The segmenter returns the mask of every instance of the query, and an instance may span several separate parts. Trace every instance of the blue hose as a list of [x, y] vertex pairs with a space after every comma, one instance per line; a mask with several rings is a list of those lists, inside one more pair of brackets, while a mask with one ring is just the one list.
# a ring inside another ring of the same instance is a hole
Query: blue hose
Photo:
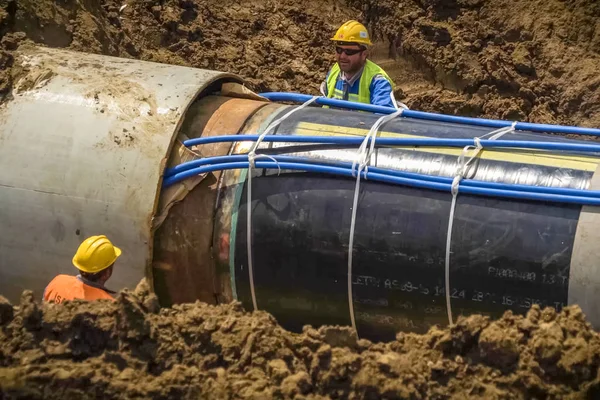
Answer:
[[[582, 152], [600, 152], [600, 145], [571, 143], [531, 141], [499, 140], [480, 140], [481, 145], [485, 148], [515, 148], [545, 150], [552, 150]], [[440, 147], [457, 147], [462, 148], [469, 145], [475, 146], [475, 139], [412, 138], [402, 138], [378, 137], [375, 145], [384, 146], [417, 146]], [[364, 141], [364, 137], [344, 136], [311, 136], [289, 135], [267, 135], [263, 138], [263, 142], [279, 142], [325, 144], [352, 145], [359, 145]], [[183, 142], [184, 146], [188, 147], [213, 143], [230, 142], [256, 141], [260, 135], [224, 135], [220, 136], [204, 137], [189, 139]]]
[[[509, 190], [474, 187], [466, 185], [460, 185], [458, 193], [487, 196], [492, 196], [515, 199], [578, 204], [599, 206], [600, 198], [581, 196], [572, 196], [555, 194], [524, 192]], [[302, 163], [263, 161], [256, 161], [256, 168], [279, 169], [298, 170], [308, 172], [313, 172], [352, 177], [352, 170], [348, 168]], [[374, 181], [448, 192], [451, 190], [451, 184], [414, 179], [369, 171], [368, 173], [361, 171], [362, 177]], [[174, 175], [164, 180], [163, 187], [167, 187], [177, 182], [192, 176], [219, 170], [244, 169], [249, 167], [249, 162], [229, 162], [198, 167]]]
[[[516, 184], [510, 184], [482, 181], [469, 179], [461, 181], [461, 185], [472, 187], [486, 188], [504, 190], [518, 190], [526, 192], [553, 194], [572, 196], [584, 196], [600, 198], [600, 191], [565, 188], [544, 187]], [[221, 164], [235, 162], [247, 162], [248, 158], [247, 153], [243, 155], [219, 156], [190, 161], [176, 166], [165, 171], [165, 178], [176, 176], [185, 178], [188, 175], [178, 175], [184, 172], [206, 165]], [[452, 184], [453, 178], [427, 175], [369, 166], [369, 171], [376, 173], [412, 179], [419, 179], [425, 181]], [[300, 163], [316, 165], [333, 166], [351, 169], [353, 163], [331, 160], [324, 161], [292, 156], [268, 155], [279, 163], [284, 162]]]
[[[488, 196], [505, 197], [517, 199], [590, 205], [600, 205], [600, 191], [545, 187], [467, 180], [463, 180], [459, 187], [459, 193]], [[247, 155], [222, 156], [200, 159], [178, 165], [165, 171], [164, 188], [189, 177], [218, 170], [241, 169], [250, 168]], [[373, 167], [369, 167], [369, 173], [363, 171], [361, 177], [375, 181], [441, 191], [451, 191], [452, 178], [426, 175]], [[353, 177], [352, 163], [328, 160], [324, 162], [297, 157], [273, 155], [274, 161], [256, 161], [256, 168], [295, 170]], [[569, 151], [573, 152], [600, 153], [600, 145], [551, 142], [505, 140], [480, 140], [481, 145], [485, 148], [512, 148]], [[376, 146], [419, 146], [456, 147], [475, 146], [475, 139], [405, 138], [386, 138], [376, 138]], [[321, 136], [267, 135], [262, 140], [266, 142], [277, 142], [346, 145], [359, 145], [364, 141], [364, 137], [344, 136]], [[500, 128], [510, 126], [511, 122], [506, 121], [460, 117], [408, 110], [404, 110], [403, 116], [426, 120]], [[525, 123], [519, 122], [515, 128], [519, 130], [600, 136], [600, 129], [572, 127], [553, 125]], [[321, 97], [315, 103], [341, 108], [385, 114], [392, 114], [396, 109]], [[224, 135], [220, 136], [196, 138], [183, 142], [186, 147], [212, 143], [229, 142], [256, 141], [260, 135]], [[284, 101], [307, 102], [312, 96], [293, 93], [263, 93], [261, 95], [272, 101]]]
[[[499, 128], [511, 126], [512, 122], [507, 121], [454, 116], [420, 111], [409, 110], [405, 110], [402, 115], [411, 118], [441, 122], [456, 123], [495, 128]], [[525, 122], [517, 122], [516, 129], [525, 131], [588, 135], [596, 136], [600, 136], [600, 129], [564, 126], [558, 125], [527, 123]], [[390, 114], [398, 110], [393, 108], [353, 102], [322, 97], [319, 97], [315, 102], [315, 104], [360, 111], [365, 111], [382, 114]], [[269, 92], [259, 94], [272, 101], [287, 101], [303, 103], [312, 98], [312, 96], [298, 93]]]

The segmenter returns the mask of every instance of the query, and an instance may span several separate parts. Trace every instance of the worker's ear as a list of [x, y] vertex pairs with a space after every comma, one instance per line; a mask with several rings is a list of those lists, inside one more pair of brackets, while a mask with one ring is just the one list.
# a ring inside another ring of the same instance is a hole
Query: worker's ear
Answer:
[[112, 276], [113, 272], [114, 262], [112, 265], [105, 269], [104, 274], [104, 279], [107, 280]]
[[370, 49], [368, 48], [366, 48], [364, 52], [361, 53], [361, 60], [364, 62], [369, 56], [370, 58]]

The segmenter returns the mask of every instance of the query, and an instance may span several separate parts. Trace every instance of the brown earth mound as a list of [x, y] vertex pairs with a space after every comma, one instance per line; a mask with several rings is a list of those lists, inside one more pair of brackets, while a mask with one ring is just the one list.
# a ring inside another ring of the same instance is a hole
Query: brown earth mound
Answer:
[[[48, 0], [12, 0], [7, 3], [0, 17], [0, 34], [19, 32], [35, 42], [54, 47], [66, 47], [74, 50], [238, 73], [247, 80], [256, 91], [275, 90], [315, 92], [330, 66], [331, 57], [330, 37], [340, 21], [353, 17], [355, 13], [337, 1], [318, 1], [302, 3], [295, 0], [265, 0], [241, 2], [233, 1], [153, 0], [84, 2], [77, 0], [52, 1]], [[329, 18], [332, 13], [336, 14], [334, 19]]]
[[363, 9], [370, 25], [377, 35], [391, 43], [391, 54], [403, 61], [404, 70], [395, 75], [406, 96], [406, 102], [414, 108], [445, 113], [547, 123], [554, 123], [600, 127], [600, 10], [600, 3], [593, 0], [566, 1], [558, 0], [425, 0], [415, 1], [379, 0], [350, 0], [349, 4]]
[[68, 302], [61, 305], [36, 303], [30, 292], [25, 292], [17, 308], [0, 301], [0, 388], [4, 398], [35, 399], [112, 398], [285, 398], [308, 399], [340, 398], [359, 399], [515, 399], [519, 398], [558, 399], [596, 398], [600, 393], [600, 336], [589, 327], [579, 308], [567, 307], [559, 315], [552, 309], [533, 308], [526, 317], [507, 314], [496, 322], [480, 316], [462, 318], [451, 328], [443, 330], [433, 328], [425, 335], [399, 334], [394, 342], [382, 344], [357, 339], [348, 328], [322, 327], [318, 330], [306, 327], [301, 335], [284, 331], [268, 313], [244, 313], [239, 304], [211, 306], [200, 303], [176, 306], [171, 309], [161, 309], [143, 281], [134, 292], [121, 292], [116, 303], [101, 301], [92, 303]]
[[[398, 85], [397, 96], [414, 109], [462, 115], [600, 127], [600, 3], [592, 0], [410, 0], [324, 0], [299, 2], [295, 0], [255, 0], [244, 2], [205, 0], [104, 0], [97, 2], [74, 0], [0, 0], [0, 32], [4, 49], [11, 50], [22, 37], [47, 45], [118, 56], [234, 72], [246, 78], [254, 90], [296, 91], [317, 94], [317, 89], [333, 60], [329, 39], [339, 24], [350, 18], [362, 19], [373, 32], [378, 42], [374, 57], [392, 76]], [[0, 74], [0, 96], [11, 88], [8, 74]], [[10, 67], [11, 55], [4, 53], [0, 58], [0, 70]]]

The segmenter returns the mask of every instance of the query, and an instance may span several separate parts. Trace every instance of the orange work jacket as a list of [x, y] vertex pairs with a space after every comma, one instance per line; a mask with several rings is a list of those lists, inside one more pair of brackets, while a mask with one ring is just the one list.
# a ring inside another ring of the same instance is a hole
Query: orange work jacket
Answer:
[[66, 300], [82, 299], [90, 301], [102, 299], [107, 299], [114, 300], [110, 293], [115, 293], [99, 286], [92, 286], [94, 282], [89, 282], [86, 284], [81, 276], [73, 276], [60, 274], [49, 283], [44, 292], [44, 300], [49, 302], [60, 303]]

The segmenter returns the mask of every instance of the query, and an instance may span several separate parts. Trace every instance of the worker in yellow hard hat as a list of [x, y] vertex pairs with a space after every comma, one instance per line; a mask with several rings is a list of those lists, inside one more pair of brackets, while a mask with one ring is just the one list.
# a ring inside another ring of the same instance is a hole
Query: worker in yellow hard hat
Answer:
[[114, 300], [113, 296], [114, 292], [107, 289], [104, 285], [112, 275], [114, 263], [123, 251], [117, 247], [104, 235], [90, 236], [81, 243], [72, 260], [73, 264], [79, 271], [79, 275], [75, 276], [60, 274], [49, 283], [44, 292], [44, 300], [49, 302], [60, 303], [66, 300], [83, 299], [88, 301], [103, 299]]
[[393, 93], [394, 85], [392, 80], [383, 69], [368, 59], [368, 51], [372, 43], [368, 32], [365, 26], [355, 20], [351, 20], [342, 25], [331, 40], [335, 43], [336, 62], [328, 73], [325, 80], [321, 85], [321, 92], [325, 97], [363, 103], [398, 108]]

